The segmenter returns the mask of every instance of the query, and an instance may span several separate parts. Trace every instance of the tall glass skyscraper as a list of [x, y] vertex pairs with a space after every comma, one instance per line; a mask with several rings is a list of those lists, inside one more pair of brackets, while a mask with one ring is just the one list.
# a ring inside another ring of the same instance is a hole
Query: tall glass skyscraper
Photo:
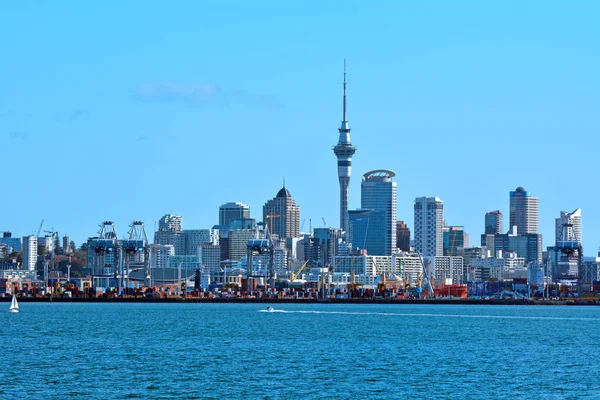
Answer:
[[349, 212], [349, 221], [352, 244], [354, 248], [366, 249], [369, 255], [391, 255], [396, 247], [396, 212], [397, 202], [396, 195], [397, 183], [393, 181], [395, 173], [389, 170], [377, 170], [364, 173], [361, 184], [361, 209]]
[[224, 204], [219, 207], [219, 225], [224, 226], [229, 226], [232, 221], [240, 219], [246, 219], [250, 218], [250, 210], [249, 206], [243, 203], [239, 202], [229, 202]]

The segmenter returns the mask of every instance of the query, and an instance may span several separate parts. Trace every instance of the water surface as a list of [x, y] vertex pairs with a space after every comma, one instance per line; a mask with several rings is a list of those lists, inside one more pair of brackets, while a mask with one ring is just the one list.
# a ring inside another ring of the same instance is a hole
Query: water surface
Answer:
[[117, 398], [387, 398], [422, 397], [446, 399], [534, 398], [544, 399], [600, 398], [600, 307], [449, 305], [354, 305], [284, 304], [276, 306], [277, 312], [264, 312], [264, 304], [23, 303], [19, 314], [0, 312], [0, 334], [5, 364], [0, 371], [0, 394], [4, 398], [79, 398], [94, 399]]

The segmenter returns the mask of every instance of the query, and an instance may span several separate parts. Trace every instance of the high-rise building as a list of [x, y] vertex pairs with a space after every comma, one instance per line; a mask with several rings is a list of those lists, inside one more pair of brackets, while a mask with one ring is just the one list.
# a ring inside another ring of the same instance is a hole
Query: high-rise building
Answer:
[[468, 247], [468, 235], [464, 231], [464, 226], [445, 226], [443, 229], [443, 252], [444, 256], [458, 256], [463, 248]]
[[242, 219], [246, 219], [250, 218], [250, 210], [249, 206], [243, 203], [239, 202], [229, 202], [224, 204], [219, 207], [219, 225], [225, 225], [229, 226], [232, 221]]
[[531, 193], [527, 191], [522, 187], [518, 187], [515, 191], [510, 191], [510, 230], [513, 226], [517, 226], [517, 234], [537, 234], [538, 230], [539, 198], [531, 196]]
[[271, 234], [276, 234], [282, 240], [288, 237], [300, 237], [300, 208], [292, 198], [291, 193], [284, 187], [277, 193], [276, 197], [268, 201], [263, 207], [263, 223], [272, 230]]
[[207, 243], [205, 244], [200, 244], [197, 249], [197, 254], [202, 268], [204, 268], [206, 272], [210, 272], [213, 273], [221, 271], [220, 264], [220, 247], [216, 245]]
[[38, 257], [38, 244], [37, 237], [33, 235], [23, 237], [23, 251], [22, 255], [23, 263], [23, 269], [26, 270], [33, 271], [35, 270]]
[[393, 181], [395, 173], [389, 170], [374, 170], [364, 174], [361, 183], [361, 210], [373, 210], [377, 212], [383, 212], [383, 218], [382, 225], [378, 226], [373, 226], [369, 231], [369, 235], [376, 235], [373, 240], [382, 244], [381, 249], [366, 248], [370, 255], [392, 255], [396, 246], [396, 210], [397, 202], [396, 195], [397, 183]]
[[338, 247], [342, 239], [342, 230], [338, 228], [328, 228], [315, 228], [312, 237], [305, 238], [308, 246], [305, 246], [305, 260], [309, 260], [318, 265], [332, 265], [334, 258], [338, 256]]
[[555, 220], [555, 243], [562, 241], [572, 241], [582, 244], [582, 229], [581, 208], [579, 208], [570, 213], [563, 211], [560, 212], [560, 217]]
[[481, 246], [484, 247], [488, 245], [486, 241], [487, 235], [491, 235], [502, 234], [503, 228], [503, 217], [502, 213], [498, 210], [492, 211], [485, 214], [485, 227], [484, 232], [481, 236]]
[[525, 234], [518, 234], [518, 227], [516, 233], [514, 227], [509, 232], [505, 234], [487, 235], [487, 249], [492, 251], [492, 255], [497, 255], [499, 251], [506, 252], [506, 251], [515, 252], [518, 256], [523, 258], [528, 262], [542, 263], [542, 235], [533, 233]]
[[241, 230], [230, 230], [228, 239], [229, 247], [229, 259], [233, 261], [238, 261], [247, 256], [248, 252], [248, 241], [255, 238], [256, 234], [256, 230], [243, 229]]
[[420, 197], [415, 199], [414, 210], [414, 229], [415, 251], [422, 254], [425, 257], [443, 256], [443, 228], [444, 224], [443, 213], [443, 201], [436, 197]]
[[495, 210], [485, 214], [485, 234], [492, 234], [503, 233], [503, 214], [499, 210]]
[[389, 247], [385, 239], [387, 216], [385, 210], [361, 209], [348, 211], [349, 221], [349, 232], [346, 239], [352, 244], [352, 248], [356, 250], [366, 250], [369, 255], [385, 255]]
[[197, 249], [200, 244], [208, 244], [219, 245], [219, 231], [216, 229], [195, 229], [193, 230], [183, 230], [185, 241], [185, 255], [197, 255]]
[[351, 168], [352, 158], [357, 148], [351, 144], [349, 124], [346, 117], [346, 80], [345, 61], [344, 63], [343, 101], [343, 116], [340, 129], [338, 129], [339, 133], [339, 139], [337, 144], [332, 148], [337, 158], [338, 176], [340, 187], [340, 228], [348, 233], [348, 191], [351, 175]]
[[168, 232], [166, 231], [176, 232], [180, 232], [183, 230], [182, 225], [183, 224], [181, 216], [176, 216], [171, 214], [167, 214], [162, 217], [159, 221], [159, 231]]
[[410, 250], [410, 228], [402, 221], [396, 221], [396, 248], [402, 251], [409, 252]]
[[172, 245], [175, 250], [175, 255], [186, 255], [185, 235], [182, 229], [183, 222], [181, 216], [177, 216], [170, 214], [166, 214], [159, 221], [158, 231], [154, 234], [154, 243], [161, 245]]

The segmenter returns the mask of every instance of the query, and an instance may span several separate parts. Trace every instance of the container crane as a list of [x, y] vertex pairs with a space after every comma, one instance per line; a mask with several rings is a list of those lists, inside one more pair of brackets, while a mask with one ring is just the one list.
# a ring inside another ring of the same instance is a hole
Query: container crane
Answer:
[[432, 286], [431, 279], [429, 272], [424, 263], [423, 258], [421, 253], [418, 253], [420, 264], [421, 262], [422, 271], [421, 275], [419, 277], [418, 286], [420, 286], [421, 281], [423, 277], [426, 278], [427, 284], [427, 288], [430, 294], [433, 295], [434, 291]]
[[309, 260], [308, 260], [303, 263], [303, 265], [295, 272], [290, 272], [290, 277], [292, 282], [297, 280], [303, 270], [305, 269], [309, 262]]

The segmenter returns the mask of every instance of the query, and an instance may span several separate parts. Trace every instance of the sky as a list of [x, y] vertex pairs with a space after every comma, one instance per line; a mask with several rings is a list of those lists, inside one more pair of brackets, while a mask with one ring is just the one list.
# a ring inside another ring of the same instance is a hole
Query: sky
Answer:
[[520, 185], [539, 198], [540, 227], [545, 247], [554, 244], [554, 221], [560, 212], [582, 208], [584, 252], [594, 256], [600, 244], [600, 189], [597, 183], [600, 113], [600, 1], [443, 1], [140, 1], [56, 1], [4, 0], [0, 2], [0, 139], [4, 189], [0, 205], [0, 228], [19, 236], [35, 233], [44, 218], [44, 228], [66, 233], [79, 244], [97, 233], [101, 221], [113, 220], [119, 238], [127, 234], [131, 220], [144, 220], [150, 241], [155, 223], [164, 214], [182, 215], [184, 229], [209, 228], [218, 223], [218, 206], [231, 200], [250, 204], [252, 218], [262, 219], [262, 206], [285, 184], [301, 209], [302, 228], [339, 225], [339, 187], [334, 153], [342, 112], [343, 59], [348, 61], [348, 118], [355, 147], [348, 207], [359, 208], [361, 174], [374, 169], [395, 170], [398, 184], [397, 218], [412, 227], [414, 198], [434, 195], [444, 200], [444, 216], [448, 225], [464, 225], [473, 245], [478, 245], [486, 211], [501, 210], [508, 230], [509, 192]]

